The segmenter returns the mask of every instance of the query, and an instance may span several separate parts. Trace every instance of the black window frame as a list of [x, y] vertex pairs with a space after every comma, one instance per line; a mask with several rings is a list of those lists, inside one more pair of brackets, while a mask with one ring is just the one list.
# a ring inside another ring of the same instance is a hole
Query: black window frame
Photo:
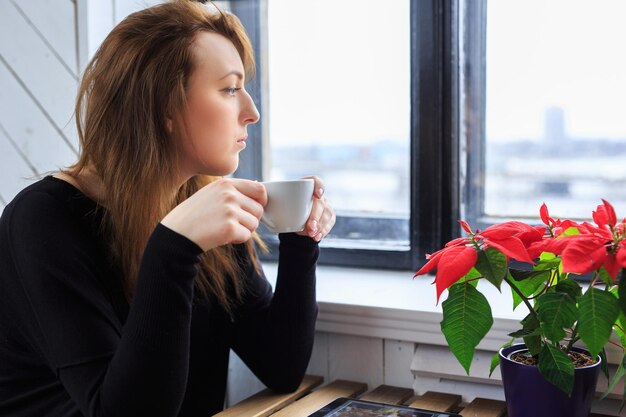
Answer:
[[[409, 244], [404, 251], [382, 246], [378, 249], [323, 247], [319, 262], [323, 264], [370, 268], [415, 270], [425, 262], [425, 254], [435, 251], [460, 232], [457, 220], [462, 217], [475, 223], [481, 216], [483, 204], [484, 131], [485, 43], [485, 24], [486, 0], [472, 2], [460, 0], [410, 0], [411, 73], [410, 201]], [[246, 85], [262, 115], [260, 122], [249, 127], [248, 148], [242, 154], [239, 168], [234, 175], [238, 177], [261, 180], [263, 176], [263, 135], [267, 130], [263, 109], [267, 107], [265, 78], [262, 52], [267, 40], [263, 28], [267, 18], [267, 0], [231, 0], [231, 9], [240, 19], [248, 31], [257, 59], [257, 75]], [[362, 218], [356, 216], [338, 220], [337, 228], [352, 221], [371, 222], [379, 227], [394, 227], [394, 219]], [[261, 234], [270, 248], [270, 254], [261, 257], [266, 260], [276, 260], [278, 255], [276, 235]], [[466, 118], [472, 112], [479, 117]], [[333, 7], [331, 2], [323, 7]]]

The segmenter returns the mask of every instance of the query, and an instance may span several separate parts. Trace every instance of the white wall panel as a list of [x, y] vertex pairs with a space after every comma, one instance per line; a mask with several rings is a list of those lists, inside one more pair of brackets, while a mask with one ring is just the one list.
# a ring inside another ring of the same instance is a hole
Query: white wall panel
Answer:
[[312, 355], [306, 373], [312, 375], [322, 376], [324, 378], [324, 382], [329, 382], [329, 341], [332, 337], [331, 334], [323, 332], [316, 332]]
[[10, 202], [17, 193], [31, 182], [28, 178], [33, 176], [34, 172], [20, 155], [18, 150], [14, 147], [9, 136], [6, 133], [1, 123], [0, 124], [0, 211], [0, 215], [5, 205]]
[[27, 86], [21, 85], [16, 78], [0, 59], [0, 122], [8, 134], [19, 148], [24, 158], [40, 173], [56, 169], [60, 166], [70, 164], [75, 158], [75, 153], [65, 142], [48, 118], [42, 113], [26, 90]]
[[35, 0], [23, 1], [11, 0], [16, 7], [24, 14], [31, 25], [34, 29], [50, 46], [52, 51], [59, 56], [74, 76], [77, 76], [77, 46], [75, 16], [75, 4], [70, 0]]
[[[64, 65], [39, 36], [11, 1], [3, 0], [0, 4], [0, 15], [2, 19], [0, 26], [0, 55], [19, 79], [21, 83], [25, 85], [42, 112], [49, 118], [63, 135], [68, 136], [71, 122], [77, 85], [76, 78], [69, 73]], [[69, 142], [75, 143], [75, 139], [67, 137]], [[68, 24], [74, 24], [72, 19]]]
[[130, 14], [134, 12], [163, 2], [163, 0], [114, 0], [115, 19], [116, 23], [118, 23]]
[[413, 388], [414, 377], [411, 371], [411, 364], [413, 360], [415, 348], [415, 344], [411, 342], [407, 342], [394, 340], [384, 340], [384, 383], [388, 385], [407, 388]]
[[383, 339], [335, 334], [333, 334], [329, 341], [329, 381], [337, 379], [345, 379], [360, 382], [367, 383], [368, 389], [372, 389], [383, 383]]
[[226, 402], [225, 400], [225, 407], [236, 403], [266, 388], [263, 383], [250, 371], [242, 360], [231, 350], [230, 355], [228, 374]]

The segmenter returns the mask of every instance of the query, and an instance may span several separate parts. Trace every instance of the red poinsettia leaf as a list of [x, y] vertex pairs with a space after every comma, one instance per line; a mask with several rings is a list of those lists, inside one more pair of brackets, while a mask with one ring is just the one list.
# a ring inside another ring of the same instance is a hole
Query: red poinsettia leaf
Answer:
[[481, 234], [484, 238], [499, 240], [509, 238], [519, 233], [533, 228], [525, 223], [514, 221], [510, 221], [490, 226], [484, 230]]
[[420, 275], [423, 275], [428, 273], [437, 267], [440, 260], [443, 254], [446, 249], [442, 249], [432, 254], [427, 254], [425, 258], [429, 261], [424, 265], [414, 274], [414, 278]]
[[579, 238], [572, 239], [562, 253], [562, 263], [563, 271], [580, 274], [588, 273], [597, 269], [602, 266], [607, 255], [607, 251], [603, 241], [598, 239], [592, 239]]
[[594, 221], [597, 225], [601, 227], [605, 227], [608, 223], [609, 221], [607, 212], [604, 206], [602, 205], [598, 205], [596, 211], [592, 211], [592, 217]]
[[614, 254], [607, 254], [607, 255], [604, 261], [603, 265], [612, 278], [615, 280], [619, 271], [621, 267], [621, 265], [617, 262], [616, 255]]
[[602, 200], [607, 217], [608, 223], [611, 227], [615, 226], [617, 222], [617, 219], [615, 211], [612, 205], [607, 201], [603, 199]]
[[577, 229], [579, 230], [580, 234], [591, 234], [595, 233], [600, 230], [604, 230], [597, 226], [585, 221], [585, 222], [582, 223], [578, 225]]
[[534, 259], [539, 257], [542, 252], [549, 252], [555, 255], [560, 255], [563, 251], [571, 239], [567, 238], [545, 238], [540, 241], [534, 242], [529, 246], [527, 250], [530, 257]]
[[529, 228], [517, 234], [516, 236], [522, 243], [527, 249], [531, 244], [535, 242], [540, 241], [544, 238], [546, 228], [544, 227], [534, 228], [536, 227], [529, 227]]
[[490, 239], [484, 242], [488, 247], [492, 247], [499, 250], [508, 257], [516, 259], [520, 261], [527, 262], [532, 264], [534, 263], [532, 259], [529, 255], [526, 248], [523, 244], [518, 238], [514, 237], [511, 237], [503, 239]]
[[445, 247], [455, 246], [464, 245], [470, 242], [471, 241], [467, 238], [456, 238], [446, 243]]
[[436, 276], [436, 281], [437, 303], [442, 292], [452, 285], [469, 272], [471, 268], [475, 265], [478, 255], [476, 250], [472, 247], [467, 247], [455, 246], [445, 251], [440, 260], [438, 270]]
[[561, 221], [560, 219], [555, 221], [555, 226], [552, 230], [553, 235], [557, 237], [561, 235], [565, 232], [570, 228], [574, 228], [579, 229], [579, 224], [571, 220], [567, 220]]
[[545, 203], [544, 202], [540, 208], [540, 216], [543, 223], [549, 226], [551, 225], [551, 222], [549, 221], [553, 220], [549, 217], [548, 209]]
[[460, 220], [458, 221], [465, 232], [469, 234], [472, 234], [472, 231], [469, 225], [466, 221], [462, 220]]
[[626, 268], [626, 242], [622, 240], [619, 245], [616, 252], [616, 260], [619, 265]]

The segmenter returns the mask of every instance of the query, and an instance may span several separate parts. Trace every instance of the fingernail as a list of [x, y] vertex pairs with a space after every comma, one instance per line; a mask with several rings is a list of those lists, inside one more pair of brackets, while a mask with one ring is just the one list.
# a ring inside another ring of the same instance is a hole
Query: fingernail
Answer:
[[311, 237], [315, 236], [318, 232], [318, 224], [316, 220], [312, 220], [310, 223], [310, 230], [311, 228], [310, 235]]
[[321, 241], [322, 237], [322, 235], [323, 234], [319, 233], [315, 236], [314, 240], [318, 241], [317, 242]]
[[324, 193], [324, 189], [323, 188], [319, 188], [318, 191], [318, 197], [322, 197]]

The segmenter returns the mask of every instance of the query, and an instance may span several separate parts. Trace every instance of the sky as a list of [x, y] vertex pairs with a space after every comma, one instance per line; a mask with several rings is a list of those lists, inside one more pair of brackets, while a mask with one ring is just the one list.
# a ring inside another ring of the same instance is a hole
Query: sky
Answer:
[[545, 108], [558, 106], [564, 110], [567, 130], [572, 137], [626, 138], [626, 56], [623, 45], [626, 38], [626, 1], [620, 0], [585, 1], [575, 0], [527, 0], [522, 2], [509, 0], [488, 1], [487, 48], [487, 137], [491, 140], [510, 140], [519, 137], [542, 139]]
[[[270, 137], [273, 145], [325, 143], [365, 144], [386, 139], [409, 143], [409, 0], [338, 0], [328, 3], [299, 0], [268, 0], [269, 28]], [[498, 0], [488, 2], [487, 51], [487, 136], [489, 140], [503, 141], [529, 138], [539, 140], [543, 137], [545, 109], [558, 106], [564, 110], [566, 127], [570, 135], [579, 137], [626, 138], [626, 57], [623, 46], [626, 35], [626, 0], [604, 0], [597, 2], [574, 0], [526, 1]]]
[[270, 138], [273, 145], [333, 143], [368, 144], [384, 138], [408, 142], [410, 126], [409, 29], [409, 0], [338, 0], [330, 2], [318, 2], [298, 0], [268, 0], [270, 112]]

